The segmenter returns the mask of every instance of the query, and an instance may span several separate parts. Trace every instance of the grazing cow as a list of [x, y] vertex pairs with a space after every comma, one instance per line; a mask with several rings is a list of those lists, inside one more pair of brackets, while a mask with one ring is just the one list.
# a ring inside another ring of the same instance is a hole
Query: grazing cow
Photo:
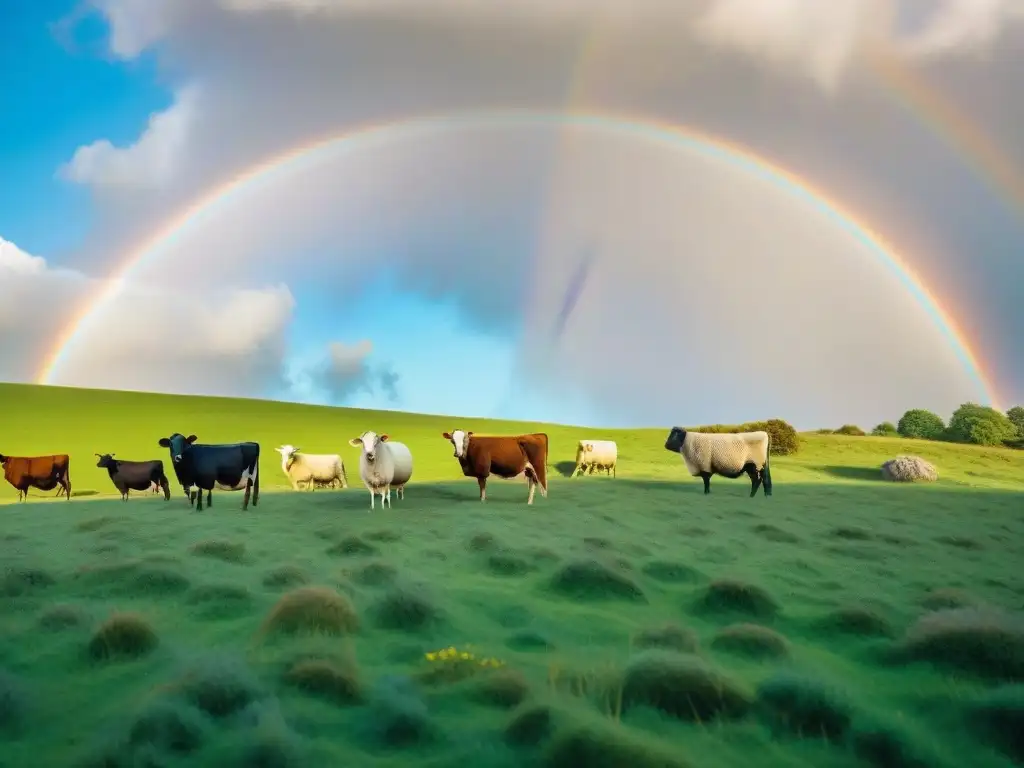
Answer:
[[342, 488], [347, 488], [347, 475], [342, 458], [336, 454], [308, 454], [291, 445], [285, 445], [275, 449], [282, 456], [282, 469], [290, 481], [294, 490], [299, 490], [302, 483], [306, 483], [306, 489], [311, 491], [314, 486], [322, 487], [327, 486], [332, 487], [336, 481], [340, 483]]
[[591, 476], [595, 470], [605, 469], [607, 474], [616, 476], [617, 454], [617, 446], [614, 441], [604, 440], [579, 440], [576, 457], [576, 466], [571, 476], [574, 477], [586, 470]]
[[360, 465], [360, 476], [371, 495], [371, 510], [375, 508], [375, 497], [378, 493], [382, 498], [382, 507], [386, 504], [391, 508], [391, 488], [395, 486], [396, 494], [400, 499], [404, 499], [404, 487], [411, 477], [413, 468], [411, 452], [402, 442], [390, 441], [387, 434], [379, 435], [371, 431], [366, 431], [360, 437], [349, 440], [351, 446], [361, 448]]
[[122, 501], [128, 501], [130, 490], [141, 491], [151, 491], [155, 488], [163, 491], [165, 500], [170, 500], [169, 483], [164, 471], [163, 462], [159, 460], [138, 461], [118, 460], [114, 458], [115, 454], [107, 454], [101, 455], [97, 453], [97, 467], [106, 469], [112, 482], [121, 494]]
[[174, 471], [192, 505], [195, 500], [197, 512], [202, 510], [202, 491], [207, 490], [207, 506], [212, 506], [212, 490], [215, 486], [221, 490], [245, 490], [241, 509], [246, 510], [251, 499], [254, 506], [258, 505], [259, 491], [259, 444], [255, 442], [211, 445], [198, 444], [196, 435], [184, 436], [176, 432], [168, 438], [160, 438], [159, 446], [169, 449]]
[[30, 457], [17, 457], [0, 454], [0, 464], [3, 468], [5, 480], [18, 490], [18, 501], [27, 501], [29, 487], [44, 491], [50, 491], [59, 486], [57, 496], [64, 495], [70, 500], [71, 486], [69, 475], [69, 456], [65, 454]]
[[529, 485], [527, 504], [533, 504], [536, 487], [540, 488], [542, 496], [547, 497], [547, 484], [546, 469], [548, 453], [548, 436], [544, 433], [539, 433], [511, 436], [477, 436], [472, 431], [455, 430], [441, 434], [454, 445], [454, 455], [458, 460], [465, 476], [477, 478], [481, 502], [486, 501], [486, 479], [492, 474], [508, 479], [525, 475]]

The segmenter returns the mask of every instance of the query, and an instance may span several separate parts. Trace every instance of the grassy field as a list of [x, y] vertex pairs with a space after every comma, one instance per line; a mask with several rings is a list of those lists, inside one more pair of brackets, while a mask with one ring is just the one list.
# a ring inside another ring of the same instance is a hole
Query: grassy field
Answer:
[[[879, 438], [804, 435], [798, 455], [773, 459], [774, 496], [748, 499], [748, 482], [715, 478], [709, 498], [662, 446], [667, 430], [596, 430], [242, 401], [0, 385], [0, 453], [70, 453], [74, 495], [70, 502], [35, 493], [29, 504], [0, 506], [0, 766], [511, 766], [670, 768], [678, 766], [1001, 766], [1024, 760], [1024, 452]], [[143, 495], [123, 505], [93, 458], [98, 451], [134, 459], [167, 458], [156, 440], [178, 430], [207, 442], [258, 439], [263, 448], [261, 504], [242, 513], [240, 493], [215, 493], [213, 509], [193, 512], [173, 482], [171, 502]], [[551, 435], [551, 496], [526, 507], [526, 483], [491, 481], [486, 505], [478, 503], [475, 481], [463, 478], [440, 432], [458, 425], [483, 433], [543, 429]], [[403, 503], [371, 513], [358, 479], [358, 452], [346, 442], [368, 428], [409, 444], [417, 466]], [[284, 442], [344, 456], [353, 488], [343, 491], [291, 492], [272, 448]], [[619, 477], [564, 478], [577, 438], [614, 438], [620, 445]], [[880, 462], [903, 452], [924, 456], [938, 467], [941, 480], [926, 487], [890, 485], [878, 479]], [[14, 501], [15, 491], [5, 484], [0, 503]]]

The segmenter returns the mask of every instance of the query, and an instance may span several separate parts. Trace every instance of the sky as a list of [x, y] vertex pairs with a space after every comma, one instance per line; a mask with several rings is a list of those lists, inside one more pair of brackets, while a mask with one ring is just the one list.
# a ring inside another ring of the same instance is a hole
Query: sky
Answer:
[[[690, 425], [783, 417], [800, 428], [878, 423], [920, 406], [948, 415], [962, 402], [992, 402], [1005, 409], [1024, 400], [1024, 103], [1015, 97], [1024, 60], [1024, 6], [1015, 0], [803, 0], [379, 0], [0, 0], [0, 381], [277, 399], [477, 417], [519, 418], [604, 427]], [[940, 307], [937, 313], [885, 254], [896, 254]], [[949, 332], [948, 319], [977, 362], [978, 371]]]

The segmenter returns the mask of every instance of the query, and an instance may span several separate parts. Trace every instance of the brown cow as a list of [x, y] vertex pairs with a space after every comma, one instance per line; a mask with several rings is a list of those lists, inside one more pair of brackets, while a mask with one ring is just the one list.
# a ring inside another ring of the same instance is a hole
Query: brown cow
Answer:
[[64, 495], [70, 500], [71, 486], [69, 475], [69, 456], [65, 454], [33, 457], [13, 457], [0, 454], [0, 463], [3, 467], [5, 479], [19, 491], [18, 501], [27, 500], [29, 487], [44, 491], [51, 491], [59, 485], [57, 496]]
[[536, 487], [540, 487], [542, 496], [547, 497], [546, 467], [548, 452], [548, 435], [543, 433], [509, 436], [476, 436], [472, 431], [454, 430], [441, 435], [454, 446], [454, 455], [458, 460], [465, 476], [476, 478], [479, 484], [480, 500], [485, 502], [487, 478], [492, 474], [508, 479], [525, 475], [529, 485], [528, 504], [533, 504]]

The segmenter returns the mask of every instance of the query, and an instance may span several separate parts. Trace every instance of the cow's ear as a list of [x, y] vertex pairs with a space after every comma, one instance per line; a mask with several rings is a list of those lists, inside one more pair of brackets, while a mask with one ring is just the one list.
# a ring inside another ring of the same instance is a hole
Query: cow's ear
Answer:
[[360, 438], [353, 438], [348, 441], [351, 446], [355, 447], [359, 447], [363, 444]]
[[168, 448], [170, 447], [170, 441], [169, 439], [165, 437], [166, 438], [161, 438], [158, 442], [158, 443], [161, 447]]
[[466, 433], [467, 437], [471, 436], [475, 433], [471, 431], [470, 431]]
[[389, 434], [388, 436], [386, 433], [379, 436], [379, 440], [383, 442], [388, 440], [389, 438]]
[[452, 435], [448, 432], [442, 432], [442, 437], [447, 440], [451, 440], [452, 439]]
[[193, 434], [193, 435], [188, 436], [186, 439], [186, 443], [191, 444], [195, 443], [197, 439], [197, 436]]

